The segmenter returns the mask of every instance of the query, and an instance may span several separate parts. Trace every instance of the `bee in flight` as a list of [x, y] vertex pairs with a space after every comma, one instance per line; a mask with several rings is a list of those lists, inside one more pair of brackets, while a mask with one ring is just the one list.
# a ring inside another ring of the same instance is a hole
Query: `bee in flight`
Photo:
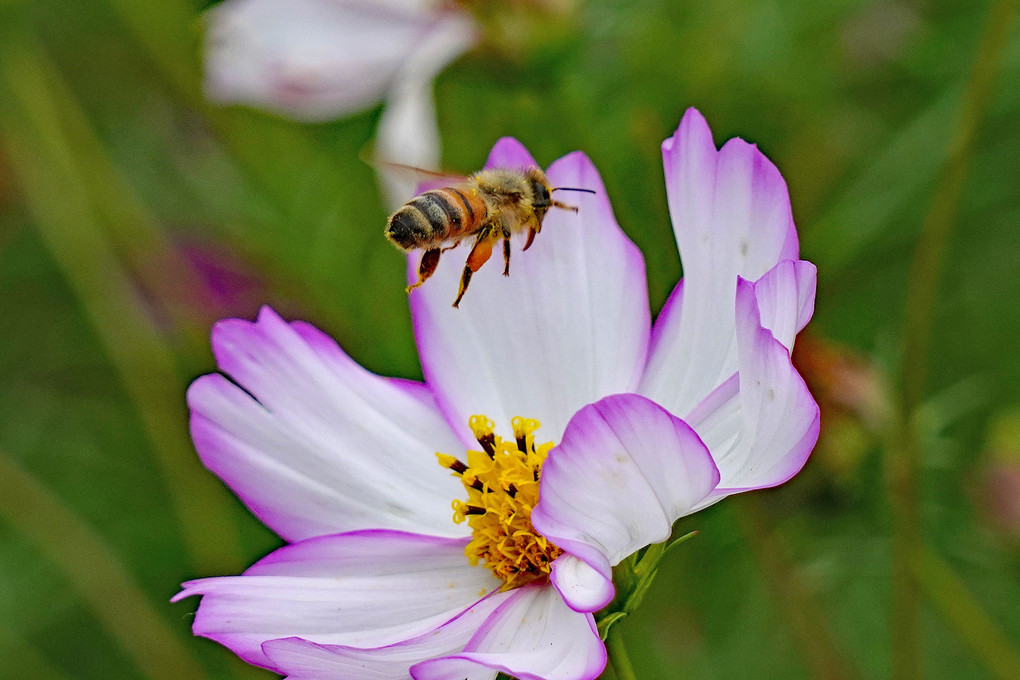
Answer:
[[496, 169], [483, 170], [453, 185], [424, 192], [411, 200], [389, 217], [385, 234], [390, 241], [403, 250], [423, 250], [417, 281], [407, 288], [408, 292], [423, 284], [436, 270], [442, 252], [457, 246], [462, 240], [473, 239], [473, 245], [466, 261], [454, 307], [458, 307], [472, 277], [489, 259], [496, 241], [503, 241], [504, 276], [509, 276], [511, 234], [527, 232], [524, 252], [531, 246], [535, 237], [541, 230], [543, 219], [551, 206], [575, 212], [579, 209], [552, 199], [551, 193], [558, 190], [596, 193], [592, 190], [563, 187], [552, 188], [543, 170], [533, 167], [526, 169]]

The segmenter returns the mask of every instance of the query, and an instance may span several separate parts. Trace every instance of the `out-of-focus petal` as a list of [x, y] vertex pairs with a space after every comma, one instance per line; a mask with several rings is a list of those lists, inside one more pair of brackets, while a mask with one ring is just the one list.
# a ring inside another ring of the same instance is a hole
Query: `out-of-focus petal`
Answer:
[[425, 44], [445, 16], [433, 2], [370, 2], [363, 0], [227, 0], [209, 12], [205, 62], [206, 67], [205, 88], [210, 99], [223, 103], [245, 103], [305, 120], [324, 120], [359, 111], [381, 101], [402, 68], [420, 45]]
[[737, 369], [736, 340], [733, 318], [736, 276], [755, 281], [782, 259], [797, 259], [798, 245], [786, 184], [776, 167], [753, 145], [733, 138], [717, 151], [707, 124], [698, 111], [688, 109], [675, 135], [662, 144], [669, 207], [682, 262], [684, 279], [682, 315], [679, 304], [672, 305], [656, 320], [656, 344], [639, 391], [680, 416], [685, 416], [696, 404]]
[[386, 165], [392, 163], [426, 169], [439, 168], [440, 156], [440, 140], [431, 81], [419, 82], [404, 82], [396, 85], [378, 123], [375, 145], [376, 170], [389, 208], [395, 211], [417, 193], [418, 181], [413, 175]]
[[[459, 309], [451, 308], [469, 246], [445, 253], [434, 277], [410, 295], [414, 324], [424, 372], [450, 422], [458, 426], [472, 414], [485, 413], [503, 428], [514, 415], [540, 419], [540, 439], [557, 440], [576, 409], [605, 395], [634, 389], [644, 364], [650, 327], [643, 257], [617, 225], [601, 177], [586, 156], [575, 152], [553, 163], [547, 174], [553, 186], [589, 188], [598, 193], [556, 193], [558, 199], [579, 206], [578, 214], [553, 208], [546, 217], [542, 230], [527, 253], [514, 244], [510, 277], [502, 277], [503, 264], [498, 253], [473, 277]], [[502, 140], [492, 151], [487, 167], [519, 167], [533, 165], [530, 155], [515, 140]], [[417, 267], [418, 255], [410, 258], [411, 276]]]
[[782, 484], [798, 472], [806, 461], [818, 437], [819, 411], [817, 404], [791, 362], [789, 350], [762, 325], [754, 283], [739, 279], [736, 298], [739, 374], [714, 392], [710, 400], [694, 409], [689, 421], [711, 450], [722, 476], [719, 486], [712, 495], [712, 502], [732, 493]]
[[[668, 539], [674, 522], [702, 503], [719, 482], [720, 475], [707, 448], [689, 426], [652, 401], [635, 394], [614, 395], [581, 409], [568, 424], [560, 445], [552, 450], [543, 466], [540, 499], [532, 514], [532, 523], [539, 532], [601, 573], [607, 584], [612, 581], [611, 567], [642, 547]], [[579, 581], [594, 582], [590, 573], [573, 568], [556, 571], [556, 582], [565, 599], [575, 608], [587, 606], [591, 612], [607, 604], [612, 595], [611, 587], [602, 586], [603, 601], [597, 601]]]
[[524, 680], [595, 680], [606, 665], [606, 653], [591, 615], [579, 613], [568, 608], [556, 590], [548, 585], [533, 584], [513, 591], [513, 595], [499, 607], [468, 644], [463, 653], [424, 662], [412, 667], [412, 676], [417, 680], [447, 680], [451, 678], [474, 680], [491, 680], [494, 670]]
[[510, 137], [502, 137], [494, 144], [487, 159], [484, 169], [501, 168], [526, 169], [532, 167], [540, 167], [525, 146], [517, 139]]
[[219, 366], [234, 382], [220, 375], [202, 376], [188, 390], [193, 439], [203, 462], [233, 489], [261, 520], [291, 542], [317, 535], [367, 528], [387, 528], [441, 535], [463, 536], [468, 530], [451, 522], [450, 499], [462, 494], [462, 486], [435, 462], [435, 451], [457, 451], [461, 446], [436, 407], [431, 392], [421, 384], [375, 376], [354, 363], [331, 339], [307, 324], [287, 323], [266, 307], [255, 323], [234, 319], [218, 323], [212, 335]]
[[362, 648], [317, 644], [301, 638], [286, 638], [267, 641], [262, 646], [263, 651], [281, 673], [285, 673], [289, 680], [347, 680], [354, 677], [370, 680], [405, 680], [410, 677], [409, 667], [422, 661], [460, 652], [492, 612], [513, 593], [507, 592], [493, 594], [472, 606], [456, 618], [435, 629], [415, 638], [384, 647]]
[[444, 15], [430, 32], [426, 39], [416, 46], [414, 51], [397, 75], [388, 95], [388, 100], [377, 128], [374, 151], [382, 184], [390, 207], [394, 210], [415, 195], [417, 186], [415, 177], [387, 167], [386, 162], [428, 169], [440, 168], [440, 140], [433, 98], [433, 78], [452, 60], [469, 48], [477, 40], [477, 29], [468, 17], [460, 13], [451, 12]]
[[252, 664], [277, 669], [261, 646], [268, 640], [296, 636], [317, 643], [369, 647], [388, 645], [426, 634], [453, 619], [502, 584], [486, 568], [469, 566], [463, 554], [467, 539], [446, 539], [387, 531], [367, 531], [314, 538], [279, 549], [251, 567], [243, 576], [210, 578], [188, 582], [174, 600], [200, 594], [204, 596], [195, 617], [193, 632], [221, 643]]

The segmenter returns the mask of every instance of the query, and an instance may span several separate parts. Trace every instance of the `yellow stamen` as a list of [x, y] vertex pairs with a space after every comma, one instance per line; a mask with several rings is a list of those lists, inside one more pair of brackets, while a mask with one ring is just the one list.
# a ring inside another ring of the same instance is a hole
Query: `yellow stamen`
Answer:
[[456, 524], [467, 521], [474, 535], [465, 552], [472, 566], [482, 562], [505, 583], [503, 590], [519, 587], [549, 574], [552, 563], [563, 551], [534, 530], [530, 519], [531, 511], [538, 502], [541, 467], [554, 443], [550, 442], [535, 447], [534, 434], [541, 424], [536, 420], [517, 417], [512, 420], [514, 440], [504, 440], [495, 434], [493, 422], [485, 416], [478, 415], [470, 417], [469, 426], [483, 450], [468, 450], [466, 465], [453, 456], [437, 453], [439, 463], [461, 477], [468, 494], [467, 501], [455, 500], [452, 505]]

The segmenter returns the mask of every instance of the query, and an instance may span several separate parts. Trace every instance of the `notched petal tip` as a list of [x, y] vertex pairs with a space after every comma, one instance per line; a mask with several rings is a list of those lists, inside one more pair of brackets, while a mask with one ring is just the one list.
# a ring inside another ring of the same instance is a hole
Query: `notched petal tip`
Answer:
[[662, 142], [661, 147], [664, 156], [679, 151], [682, 147], [695, 141], [703, 145], [707, 142], [715, 150], [711, 130], [705, 118], [698, 109], [691, 107], [685, 111], [677, 128], [673, 134]]

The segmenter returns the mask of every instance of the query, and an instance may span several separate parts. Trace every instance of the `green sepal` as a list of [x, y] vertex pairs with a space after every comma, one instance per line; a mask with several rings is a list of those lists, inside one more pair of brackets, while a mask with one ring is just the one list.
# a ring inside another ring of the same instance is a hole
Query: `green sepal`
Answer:
[[693, 531], [670, 542], [650, 545], [626, 558], [613, 569], [613, 581], [617, 595], [608, 606], [596, 614], [595, 618], [600, 638], [605, 641], [611, 626], [635, 611], [640, 604], [654, 579], [662, 560], [677, 546], [685, 542], [698, 533]]
[[596, 619], [598, 632], [601, 640], [604, 642], [607, 638], [609, 630], [613, 624], [626, 617], [628, 613], [624, 611], [612, 611], [604, 615], [600, 614]]

